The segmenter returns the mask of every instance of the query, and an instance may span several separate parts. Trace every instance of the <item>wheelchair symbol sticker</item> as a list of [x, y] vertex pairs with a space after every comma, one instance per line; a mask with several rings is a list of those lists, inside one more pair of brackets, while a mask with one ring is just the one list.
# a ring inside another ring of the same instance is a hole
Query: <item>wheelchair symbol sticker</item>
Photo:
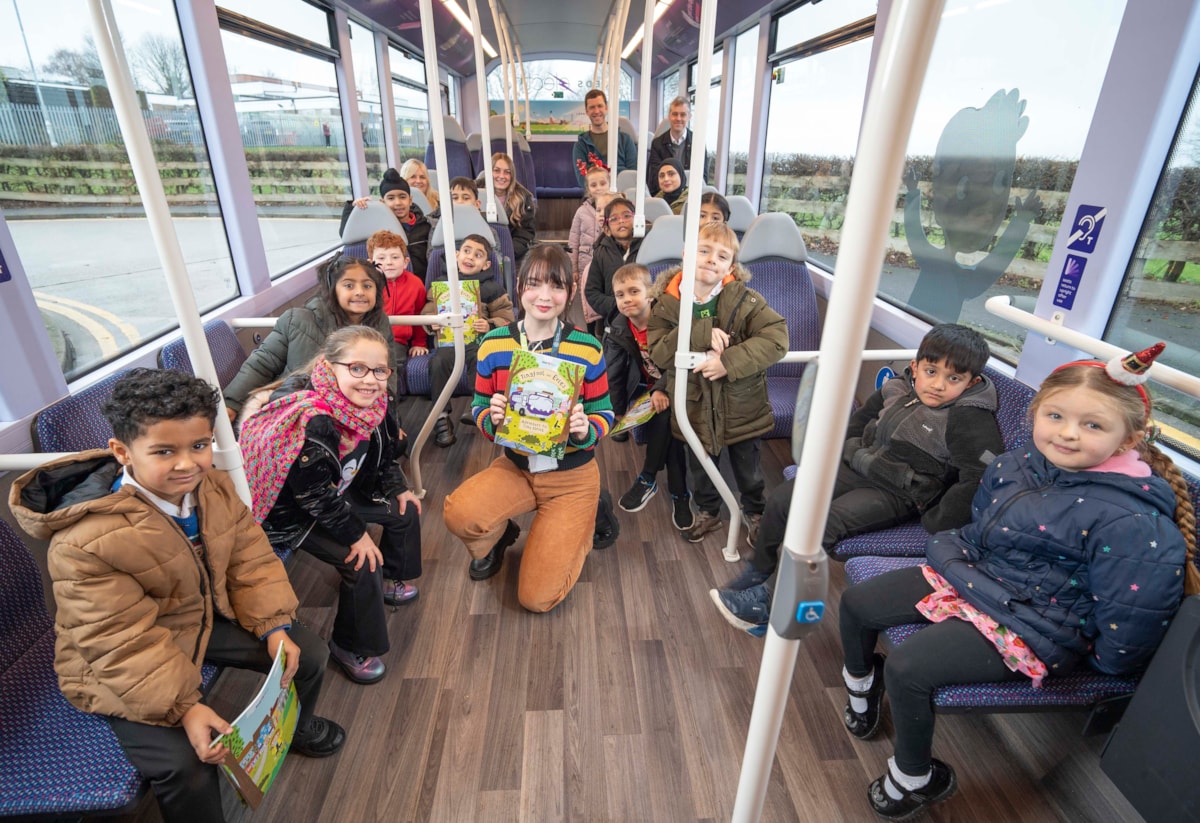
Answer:
[[876, 390], [880, 389], [885, 382], [895, 377], [895, 372], [889, 367], [884, 366], [877, 373], [875, 381], [875, 386]]
[[1072, 232], [1068, 240], [1068, 250], [1089, 253], [1093, 252], [1101, 231], [1107, 211], [1105, 207], [1086, 205], [1081, 205], [1077, 211], [1076, 217], [1072, 227]]

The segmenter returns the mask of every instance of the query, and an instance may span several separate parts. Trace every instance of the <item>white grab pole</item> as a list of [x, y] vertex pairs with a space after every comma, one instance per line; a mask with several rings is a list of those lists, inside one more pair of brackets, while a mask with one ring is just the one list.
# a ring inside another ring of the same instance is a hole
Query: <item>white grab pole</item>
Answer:
[[481, 138], [481, 158], [486, 194], [486, 218], [489, 223], [497, 223], [498, 215], [494, 184], [491, 172], [491, 153], [490, 112], [487, 91], [487, 78], [485, 67], [477, 0], [468, 0], [468, 9], [474, 35], [474, 47], [478, 102], [481, 124], [480, 128]]
[[[220, 388], [218, 376], [206, 338], [169, 208], [150, 139], [139, 106], [117, 26], [109, 0], [88, 0], [98, 53], [160, 261], [163, 265], [166, 282], [195, 374], [216, 388]], [[252, 505], [252, 497], [246, 479], [241, 456], [222, 396], [215, 423], [216, 464], [230, 475], [239, 496], [248, 506]]]
[[523, 60], [520, 42], [516, 42], [516, 51], [517, 61], [521, 71], [521, 76], [522, 88], [525, 100], [525, 136], [527, 141], [531, 140], [531, 123], [532, 117], [531, 112], [530, 99], [528, 89], [526, 69]]
[[[890, 13], [869, 95], [847, 204], [842, 243], [826, 315], [808, 428], [822, 436], [806, 439], [793, 493], [783, 548], [801, 565], [822, 553], [821, 542], [847, 426], [846, 410], [850, 405], [860, 368], [888, 235], [913, 117], [945, 0], [896, 0]], [[750, 823], [760, 819], [800, 640], [785, 640], [773, 628], [768, 631], [732, 819], [737, 823]]]
[[[1128, 354], [1128, 350], [1054, 323], [1011, 305], [1011, 298], [1006, 295], [997, 295], [987, 300], [984, 305], [987, 311], [1014, 324], [1087, 353], [1099, 359], [1107, 360]], [[1150, 379], [1194, 397], [1200, 397], [1200, 376], [1192, 375], [1161, 363], [1155, 362], [1148, 371]]]
[[644, 237], [646, 229], [645, 210], [645, 201], [647, 194], [646, 174], [648, 166], [648, 146], [643, 146], [643, 141], [648, 131], [650, 94], [651, 86], [650, 70], [652, 55], [655, 0], [645, 0], [643, 31], [643, 38], [641, 46], [641, 85], [639, 105], [639, 123], [637, 145], [637, 184], [634, 225], [634, 237]]
[[[706, 452], [687, 416], [687, 379], [691, 370], [704, 360], [704, 353], [694, 353], [690, 350], [697, 257], [700, 197], [689, 197], [686, 205], [680, 310], [672, 403], [672, 408], [681, 432], [731, 512], [727, 544], [722, 553], [728, 562], [736, 562], [740, 556], [736, 548], [741, 518], [738, 502], [713, 460]], [[716, 7], [716, 2], [707, 2], [702, 5], [699, 35], [699, 50], [696, 83], [696, 123], [706, 123], [709, 103]], [[694, 131], [690, 174], [693, 179], [702, 179], [704, 156], [708, 135], [702, 130]]]
[[[495, 0], [488, 0], [500, 52], [502, 85], [504, 97], [504, 114], [506, 141], [506, 149], [508, 156], [512, 158], [512, 132], [510, 98], [509, 56], [507, 40], [504, 33], [503, 22], [500, 17]], [[513, 174], [514, 180], [516, 171], [514, 162]]]
[[[445, 260], [451, 308], [449, 324], [454, 334], [454, 365], [448, 381], [437, 399], [415, 439], [410, 459], [413, 491], [420, 497], [425, 496], [420, 463], [420, 454], [432, 431], [436, 419], [448, 401], [461, 376], [465, 361], [465, 350], [459, 281], [455, 253], [454, 208], [447, 195], [441, 218], [445, 250]], [[420, 13], [429, 105], [430, 112], [440, 112], [440, 85], [437, 56], [437, 44], [431, 0], [420, 0]], [[450, 194], [449, 174], [443, 117], [430, 117], [438, 181], [438, 190]], [[473, 19], [475, 45], [478, 65], [482, 39], [477, 20]], [[480, 74], [478, 84], [481, 89], [486, 85], [486, 77]], [[472, 13], [475, 9], [474, 0], [470, 0]]]
[[619, 159], [619, 121], [621, 82], [620, 64], [623, 39], [629, 10], [632, 0], [621, 0], [617, 18], [618, 22], [610, 46], [611, 68], [609, 78], [609, 128], [607, 157], [612, 185], [616, 187], [616, 180], [620, 170]]
[[[517, 53], [514, 47], [514, 40], [511, 28], [511, 22], [506, 12], [501, 11], [501, 19], [504, 29], [504, 36], [509, 57], [510, 89], [512, 101], [512, 115], [510, 119], [511, 126], [519, 126], [520, 110], [520, 103], [517, 79]], [[507, 132], [512, 133], [512, 127]]]

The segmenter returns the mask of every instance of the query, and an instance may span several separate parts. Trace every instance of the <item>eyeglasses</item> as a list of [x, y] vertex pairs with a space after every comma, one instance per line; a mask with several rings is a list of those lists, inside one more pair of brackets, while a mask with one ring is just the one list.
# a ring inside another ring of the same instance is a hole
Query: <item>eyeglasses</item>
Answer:
[[623, 212], [621, 213], [614, 213], [607, 218], [607, 222], [611, 223], [614, 222], [625, 222], [632, 221], [634, 217], [633, 213], [629, 212]]
[[334, 361], [329, 362], [346, 367], [351, 376], [358, 378], [363, 378], [369, 373], [373, 375], [376, 380], [381, 381], [385, 381], [394, 371], [389, 367], [380, 367], [372, 368], [361, 362], [349, 363]]

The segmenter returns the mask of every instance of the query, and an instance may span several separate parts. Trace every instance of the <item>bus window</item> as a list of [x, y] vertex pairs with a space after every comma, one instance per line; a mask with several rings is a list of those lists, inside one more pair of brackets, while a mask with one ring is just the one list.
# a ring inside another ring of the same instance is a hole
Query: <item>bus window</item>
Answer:
[[[0, 200], [44, 322], [67, 379], [72, 380], [176, 326], [175, 315], [92, 36], [90, 20], [77, 2], [21, 0], [0, 5], [0, 138], [6, 184]], [[172, 0], [142, 0], [137, 9], [115, 3], [114, 11], [157, 160], [182, 251], [200, 310], [210, 309], [239, 295]], [[18, 4], [22, 26], [15, 19]]]

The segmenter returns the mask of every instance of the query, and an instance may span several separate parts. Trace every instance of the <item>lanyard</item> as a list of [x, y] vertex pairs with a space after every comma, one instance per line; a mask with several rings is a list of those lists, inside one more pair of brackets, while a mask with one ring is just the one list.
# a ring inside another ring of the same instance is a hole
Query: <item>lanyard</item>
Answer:
[[[563, 328], [563, 323], [557, 322], [555, 332], [552, 343], [551, 352], [552, 356], [557, 357]], [[530, 350], [525, 331], [524, 323], [523, 322], [518, 325], [520, 336], [521, 348], [528, 351]]]

